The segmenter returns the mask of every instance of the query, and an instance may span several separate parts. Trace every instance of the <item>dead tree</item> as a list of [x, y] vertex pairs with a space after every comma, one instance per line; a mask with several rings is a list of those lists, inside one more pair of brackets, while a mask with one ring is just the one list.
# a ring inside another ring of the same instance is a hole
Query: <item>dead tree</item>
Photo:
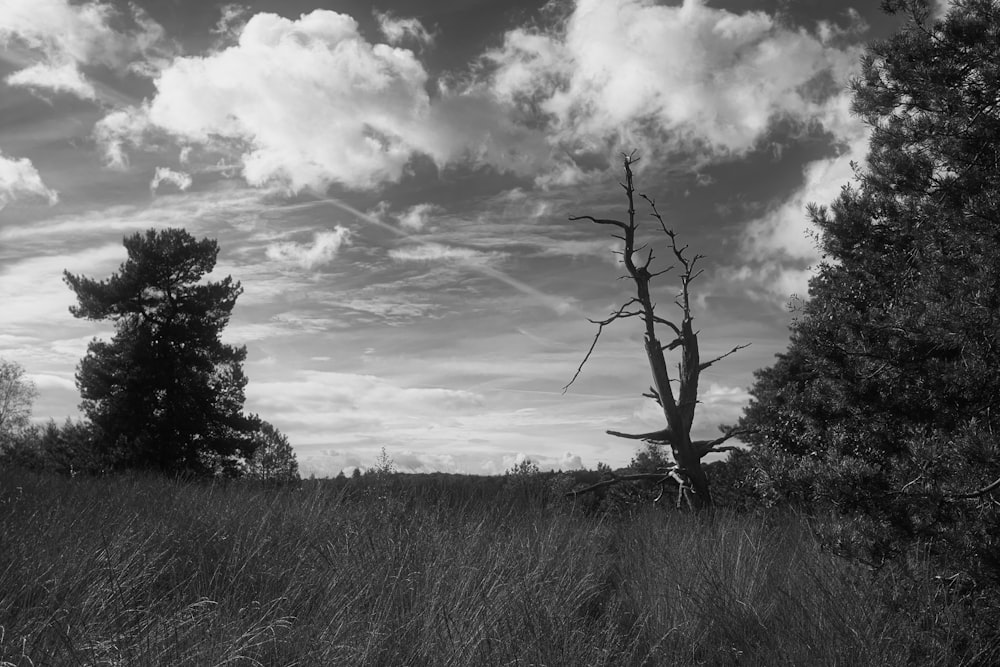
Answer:
[[[604, 328], [619, 320], [637, 318], [645, 324], [644, 346], [654, 384], [645, 396], [657, 402], [662, 409], [667, 425], [663, 430], [641, 434], [628, 434], [612, 431], [607, 433], [618, 437], [643, 440], [670, 447], [679, 473], [687, 480], [694, 495], [694, 507], [709, 507], [712, 501], [707, 477], [700, 463], [707, 454], [736, 449], [722, 444], [740, 433], [732, 431], [716, 439], [692, 441], [690, 434], [698, 401], [698, 386], [700, 374], [715, 363], [748, 345], [738, 345], [728, 352], [708, 361], [700, 361], [698, 332], [694, 329], [690, 298], [690, 285], [702, 272], [696, 265], [705, 256], [688, 254], [688, 247], [679, 245], [676, 233], [666, 225], [652, 198], [636, 192], [633, 181], [632, 165], [639, 161], [633, 154], [624, 156], [625, 183], [621, 183], [628, 200], [628, 222], [584, 216], [571, 216], [570, 221], [583, 220], [618, 228], [613, 237], [621, 240], [624, 246], [620, 253], [628, 275], [636, 289], [634, 295], [605, 320], [589, 320], [598, 327], [591, 346], [570, 382], [563, 389], [564, 393], [575, 382], [594, 350]], [[636, 234], [639, 224], [636, 218], [635, 201], [637, 195], [648, 203], [652, 216], [667, 239], [675, 265], [656, 271], [651, 270], [655, 256], [651, 247], [636, 245]], [[674, 302], [679, 310], [679, 318], [671, 319], [658, 314], [650, 290], [650, 281], [677, 268], [679, 273], [680, 290]], [[680, 358], [677, 377], [671, 379], [665, 353], [679, 350]], [[618, 476], [601, 486], [629, 480], [632, 476]], [[666, 343], [661, 341], [657, 331], [666, 331]], [[665, 482], [670, 475], [664, 474], [657, 477]], [[673, 381], [678, 385], [675, 395]]]

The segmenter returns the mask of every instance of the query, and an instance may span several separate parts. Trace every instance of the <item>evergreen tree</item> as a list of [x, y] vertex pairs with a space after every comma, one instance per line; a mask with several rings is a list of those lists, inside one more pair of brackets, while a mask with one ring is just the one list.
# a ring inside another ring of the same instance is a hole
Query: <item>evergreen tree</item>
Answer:
[[235, 473], [237, 457], [248, 457], [253, 452], [255, 421], [243, 414], [246, 348], [223, 344], [219, 338], [243, 289], [229, 277], [217, 282], [200, 282], [214, 268], [218, 253], [218, 243], [209, 239], [198, 241], [181, 228], [139, 233], [123, 239], [129, 256], [113, 276], [100, 281], [64, 272], [65, 280], [79, 301], [70, 311], [78, 318], [113, 321], [116, 332], [111, 341], [92, 340], [76, 374], [83, 401], [80, 407], [104, 435], [106, 452], [118, 467], [143, 468], [198, 474]]
[[1000, 581], [1000, 517], [989, 497], [991, 483], [1000, 476], [1000, 453], [993, 434], [1000, 430], [1000, 4], [995, 0], [957, 0], [944, 20], [930, 24], [927, 3], [920, 0], [885, 1], [886, 10], [908, 14], [908, 25], [890, 39], [872, 44], [862, 60], [862, 75], [854, 84], [854, 110], [873, 128], [867, 164], [857, 167], [857, 185], [845, 188], [830, 208], [811, 208], [824, 260], [792, 327], [791, 345], [773, 367], [757, 372], [752, 402], [741, 421], [760, 463], [762, 490], [773, 495], [832, 507], [853, 518], [831, 542], [879, 563], [918, 540], [948, 562], [960, 559], [983, 580]]

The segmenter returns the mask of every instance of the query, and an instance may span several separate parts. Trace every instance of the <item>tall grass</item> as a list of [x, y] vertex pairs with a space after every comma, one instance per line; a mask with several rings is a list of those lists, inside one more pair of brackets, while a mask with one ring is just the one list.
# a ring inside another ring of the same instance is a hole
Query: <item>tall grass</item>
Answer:
[[523, 503], [462, 502], [461, 498], [385, 492], [385, 488], [347, 494], [333, 485], [311, 484], [299, 490], [186, 484], [144, 477], [75, 480], [0, 472], [0, 665], [712, 665], [850, 665], [953, 664], [955, 643], [947, 632], [926, 633], [928, 625], [961, 613], [932, 583], [909, 587], [901, 604], [899, 582], [873, 576], [821, 553], [803, 522], [791, 516], [771, 517], [718, 513], [702, 517], [649, 510], [630, 517], [587, 517], [569, 507], [545, 509]]

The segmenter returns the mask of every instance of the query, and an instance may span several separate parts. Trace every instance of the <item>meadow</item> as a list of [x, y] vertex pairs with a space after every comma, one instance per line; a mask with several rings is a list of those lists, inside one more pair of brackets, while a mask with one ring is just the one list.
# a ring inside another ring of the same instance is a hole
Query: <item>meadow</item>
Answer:
[[943, 665], [975, 662], [975, 648], [962, 643], [963, 604], [915, 562], [908, 568], [874, 572], [821, 551], [805, 518], [791, 513], [713, 511], [695, 515], [644, 503], [628, 512], [588, 512], [555, 494], [495, 478], [478, 486], [445, 478], [417, 485], [400, 476], [308, 482], [275, 490], [247, 484], [189, 483], [144, 476], [73, 478], [0, 470], [0, 666], [116, 665], [457, 665]]

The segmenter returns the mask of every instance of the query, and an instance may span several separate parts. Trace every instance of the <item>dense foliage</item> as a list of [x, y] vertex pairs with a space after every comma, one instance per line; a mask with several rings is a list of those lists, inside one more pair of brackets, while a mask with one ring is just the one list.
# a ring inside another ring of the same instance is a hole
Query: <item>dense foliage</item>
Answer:
[[1000, 476], [1000, 453], [994, 433], [1000, 431], [1000, 4], [995, 0], [956, 0], [945, 20], [930, 22], [924, 1], [893, 0], [885, 8], [909, 15], [907, 26], [890, 39], [872, 44], [864, 57], [862, 74], [854, 84], [854, 109], [872, 129], [867, 163], [857, 167], [857, 184], [845, 188], [831, 207], [811, 209], [824, 259], [793, 324], [790, 348], [772, 366], [757, 373], [752, 402], [739, 426], [756, 431], [749, 438], [759, 459], [761, 490], [775, 498], [791, 498], [815, 508], [829, 507], [848, 520], [827, 535], [832, 545], [877, 565], [917, 544], [937, 558], [944, 574], [966, 580], [978, 592], [1000, 582], [1000, 512], [986, 487]]
[[116, 333], [111, 341], [92, 340], [76, 374], [83, 401], [80, 408], [101, 432], [104, 453], [116, 468], [142, 468], [198, 474], [238, 472], [238, 458], [252, 455], [259, 422], [243, 413], [245, 378], [242, 367], [247, 349], [221, 343], [220, 336], [243, 288], [229, 277], [217, 282], [200, 282], [215, 266], [219, 246], [213, 239], [196, 240], [181, 228], [138, 233], [123, 240], [129, 256], [115, 275], [100, 281], [65, 272], [65, 279], [79, 301], [70, 311], [79, 318], [114, 321]]
[[27, 376], [25, 370], [20, 364], [0, 358], [0, 450], [10, 446], [23, 430], [28, 426], [31, 413], [32, 403], [37, 393], [35, 386]]

